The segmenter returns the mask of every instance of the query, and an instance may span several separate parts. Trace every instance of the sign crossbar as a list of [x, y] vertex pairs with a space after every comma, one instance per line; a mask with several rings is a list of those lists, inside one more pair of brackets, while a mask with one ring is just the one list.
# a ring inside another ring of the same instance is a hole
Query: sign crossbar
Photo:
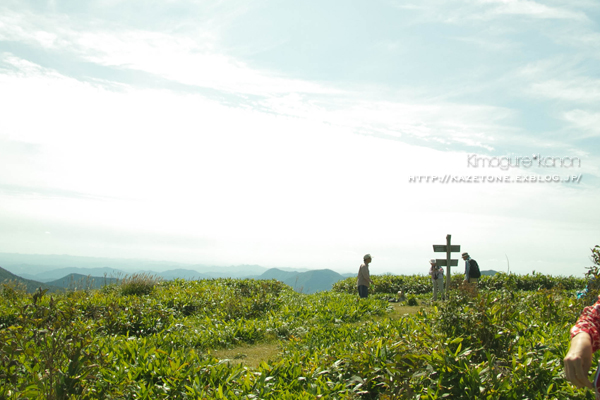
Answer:
[[446, 259], [436, 259], [436, 264], [439, 266], [446, 266], [447, 270], [446, 277], [446, 288], [450, 288], [451, 276], [451, 266], [458, 266], [458, 259], [451, 259], [451, 253], [456, 252], [460, 252], [460, 245], [451, 245], [451, 236], [449, 233], [446, 237], [446, 245], [433, 245], [433, 251], [437, 253], [446, 253]]

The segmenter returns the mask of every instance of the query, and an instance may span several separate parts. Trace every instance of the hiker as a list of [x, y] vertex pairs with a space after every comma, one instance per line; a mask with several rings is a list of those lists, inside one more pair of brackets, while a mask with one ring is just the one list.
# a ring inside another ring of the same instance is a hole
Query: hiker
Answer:
[[464, 281], [472, 284], [477, 285], [480, 274], [479, 266], [475, 260], [471, 258], [467, 252], [463, 252], [462, 255], [462, 259], [465, 260], [465, 276]]
[[431, 277], [433, 286], [433, 301], [437, 301], [438, 291], [440, 294], [440, 298], [443, 299], [444, 295], [444, 272], [442, 267], [437, 267], [435, 259], [430, 259], [430, 268], [429, 273]]
[[357, 281], [358, 290], [360, 298], [368, 298], [368, 288], [372, 281], [370, 277], [369, 264], [372, 260], [371, 254], [366, 254], [363, 258], [363, 263], [359, 268], [358, 274]]
[[403, 302], [407, 300], [407, 299], [403, 291], [401, 289], [397, 294], [397, 302]]
[[571, 338], [569, 350], [564, 359], [564, 366], [566, 379], [581, 389], [585, 387], [595, 390], [596, 399], [600, 400], [600, 394], [595, 389], [594, 385], [588, 378], [588, 372], [592, 365], [593, 353], [600, 348], [600, 296], [598, 300], [594, 305], [584, 308], [576, 324], [571, 328], [570, 333]]

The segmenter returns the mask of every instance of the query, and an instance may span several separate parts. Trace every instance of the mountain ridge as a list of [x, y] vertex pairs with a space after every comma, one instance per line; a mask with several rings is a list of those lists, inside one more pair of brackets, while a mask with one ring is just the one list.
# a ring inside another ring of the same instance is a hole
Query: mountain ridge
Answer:
[[15, 282], [15, 283], [24, 285], [28, 293], [32, 293], [40, 287], [43, 289], [47, 289], [51, 292], [57, 291], [61, 289], [58, 287], [37, 281], [26, 279], [12, 273], [4, 268], [0, 267], [0, 283]]
[[292, 287], [295, 291], [303, 293], [313, 293], [321, 291], [330, 290], [335, 282], [346, 279], [346, 277], [330, 269], [325, 269], [311, 270], [304, 272], [290, 272], [281, 270], [277, 268], [271, 268], [261, 275], [258, 279], [276, 279]]

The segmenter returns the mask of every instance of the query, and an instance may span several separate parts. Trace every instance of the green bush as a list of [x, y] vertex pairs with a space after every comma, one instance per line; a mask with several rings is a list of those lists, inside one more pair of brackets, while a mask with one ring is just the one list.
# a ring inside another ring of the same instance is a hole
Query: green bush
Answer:
[[407, 305], [410, 306], [418, 306], [418, 302], [416, 297], [413, 295], [409, 295], [407, 299]]
[[[591, 258], [593, 265], [589, 267], [587, 272], [585, 275], [586, 282], [585, 289], [585, 293], [580, 302], [582, 305], [587, 306], [594, 304], [598, 299], [600, 292], [600, 246], [596, 245], [592, 250], [591, 248], [592, 254]], [[583, 284], [581, 288], [583, 290]]]

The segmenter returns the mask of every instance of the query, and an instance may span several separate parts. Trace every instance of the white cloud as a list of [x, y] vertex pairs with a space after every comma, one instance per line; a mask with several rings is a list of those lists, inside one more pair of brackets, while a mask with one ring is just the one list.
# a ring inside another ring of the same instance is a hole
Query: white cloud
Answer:
[[563, 118], [571, 124], [574, 129], [579, 132], [574, 134], [575, 137], [580, 138], [600, 137], [600, 112], [592, 112], [579, 109], [575, 109], [564, 113]]
[[512, 84], [517, 85], [525, 95], [544, 100], [558, 100], [568, 105], [576, 104], [593, 106], [600, 101], [600, 79], [596, 78], [586, 66], [589, 61], [582, 53], [571, 56], [557, 55], [529, 63], [507, 75], [506, 79], [512, 81]]
[[592, 104], [600, 101], [600, 80], [588, 77], [581, 77], [566, 80], [552, 79], [532, 83], [527, 91], [530, 95], [547, 99], [553, 99], [577, 103], [585, 103]]
[[523, 46], [522, 44], [517, 42], [500, 38], [497, 36], [491, 35], [487, 37], [482, 36], [474, 37], [455, 37], [455, 40], [467, 43], [473, 44], [481, 48], [489, 51], [500, 52], [504, 52], [513, 51]]
[[346, 97], [305, 97], [297, 95], [278, 97], [273, 96], [259, 103], [266, 108], [278, 114], [304, 118], [344, 128], [356, 133], [394, 138], [416, 138], [426, 141], [434, 141], [452, 144], [466, 144], [491, 150], [490, 142], [495, 142], [494, 138], [512, 130], [508, 123], [514, 116], [514, 112], [509, 109], [484, 105], [460, 104], [450, 102], [425, 100], [420, 102], [413, 98], [411, 102], [398, 101], [394, 102], [379, 100], [368, 101], [360, 100], [361, 94], [348, 91]]
[[[476, 89], [421, 87], [371, 89], [346, 81], [337, 87], [256, 68], [227, 54], [219, 44], [218, 32], [208, 25], [193, 30], [149, 31], [96, 20], [88, 25], [68, 16], [16, 13], [0, 12], [0, 40], [23, 44], [32, 52], [41, 49], [49, 54], [135, 72], [141, 71], [189, 86], [203, 86], [245, 98], [233, 107], [191, 91], [183, 92], [92, 80], [84, 82], [26, 59], [6, 52], [1, 55], [0, 86], [0, 143], [26, 142], [34, 148], [0, 149], [8, 168], [0, 169], [1, 220], [53, 222], [35, 232], [51, 232], [43, 248], [67, 253], [74, 248], [58, 228], [62, 224], [103, 231], [83, 246], [93, 252], [104, 252], [103, 244], [130, 257], [143, 254], [164, 258], [177, 253], [196, 261], [207, 254], [223, 262], [302, 263], [327, 268], [329, 263], [352, 263], [365, 247], [381, 253], [381, 269], [406, 271], [429, 257], [431, 245], [450, 233], [473, 253], [492, 254], [501, 261], [505, 251], [526, 266], [531, 257], [554, 259], [557, 253], [548, 250], [548, 239], [565, 226], [571, 229], [568, 246], [593, 239], [598, 217], [590, 213], [598, 192], [595, 187], [542, 184], [469, 185], [409, 184], [409, 175], [480, 174], [498, 172], [469, 170], [465, 165], [465, 145], [483, 153], [534, 148], [583, 151], [554, 131], [554, 136], [531, 133], [519, 120], [524, 112], [507, 97], [522, 90], [534, 98], [568, 102], [570, 111], [556, 112], [568, 124], [597, 137], [598, 113], [584, 110], [598, 101], [598, 81], [578, 70], [578, 63], [586, 57], [555, 56], [510, 72], [493, 83], [475, 83]], [[587, 20], [577, 11], [564, 6], [553, 7], [535, 2], [427, 2], [421, 10], [457, 21], [503, 17], [498, 29], [472, 41], [481, 47], [497, 36], [505, 50], [514, 45], [512, 34], [521, 32], [517, 23], [505, 23], [515, 15], [578, 24]], [[4, 231], [0, 244], [26, 250], [33, 240]], [[152, 246], [141, 246], [135, 235], [141, 232], [153, 234]], [[438, 151], [407, 143], [442, 143], [449, 150]], [[585, 158], [587, 171], [597, 171], [598, 158]], [[481, 101], [476, 92], [484, 92], [495, 99]], [[403, 43], [401, 35], [383, 43]], [[448, 81], [458, 79], [449, 72]]]
[[[82, 143], [82, 137], [103, 137], [102, 142], [112, 136], [122, 136], [123, 130], [129, 133], [119, 141], [138, 140], [152, 132], [176, 131], [175, 135], [183, 135], [191, 126], [187, 121], [201, 110], [213, 110], [203, 114], [204, 125], [213, 126], [220, 132], [226, 125], [219, 118], [230, 121], [225, 112], [243, 114], [243, 109], [221, 108], [197, 95], [179, 95], [172, 92], [134, 89], [123, 84], [118, 92], [97, 84], [81, 82], [5, 53], [1, 60], [17, 69], [0, 76], [6, 95], [0, 99], [7, 110], [11, 109], [13, 118], [5, 118], [0, 124], [9, 138], [51, 144], [59, 138], [75, 143]], [[447, 102], [409, 103], [353, 100], [362, 94], [347, 91], [345, 96], [323, 96], [292, 94], [284, 96], [272, 95], [257, 103], [265, 112], [331, 126], [352, 133], [397, 137], [408, 136], [423, 140], [442, 141], [449, 144], [457, 143], [491, 149], [490, 144], [503, 132], [512, 131], [507, 123], [514, 113], [507, 109], [482, 105], [456, 104]], [[31, 107], [38, 109], [38, 119], [25, 118]], [[45, 132], [48, 126], [62, 127], [50, 137]], [[56, 102], [56, 93], [61, 93], [61, 102]], [[249, 125], [240, 125], [233, 130], [242, 130]], [[80, 130], [84, 125], [87, 133], [83, 136]]]
[[[510, 116], [510, 112], [492, 107], [444, 104], [430, 105], [356, 102], [334, 111], [320, 110], [300, 96], [283, 98], [281, 104], [267, 103], [272, 113], [224, 106], [198, 96], [128, 87], [115, 91], [70, 79], [47, 69], [7, 57], [14, 66], [25, 66], [25, 70], [0, 76], [4, 88], [2, 108], [8, 111], [0, 126], [9, 138], [41, 144], [40, 168], [35, 170], [21, 168], [0, 174], [4, 182], [39, 184], [46, 187], [105, 196], [97, 199], [70, 199], [41, 196], [3, 200], [4, 209], [17, 213], [35, 209], [38, 218], [52, 217], [74, 222], [84, 220], [99, 226], [124, 226], [130, 229], [151, 230], [159, 226], [166, 232], [185, 234], [208, 234], [220, 240], [252, 237], [256, 240], [275, 240], [272, 232], [285, 232], [286, 240], [345, 242], [357, 240], [383, 244], [395, 241], [392, 226], [417, 223], [418, 218], [427, 219], [426, 214], [410, 211], [421, 209], [429, 200], [423, 200], [423, 194], [430, 193], [431, 208], [437, 205], [435, 194], [440, 187], [407, 185], [408, 175], [445, 173], [456, 166], [455, 156], [404, 144], [350, 134], [359, 131], [409, 135], [488, 146], [494, 123]], [[459, 205], [474, 211], [482, 207], [481, 197], [466, 202], [459, 194], [463, 188], [447, 187], [447, 194], [454, 199], [446, 203], [446, 212]], [[352, 229], [357, 220], [373, 220], [373, 230], [363, 236]], [[32, 108], [39, 112], [38, 119], [26, 118]], [[422, 193], [409, 197], [403, 193], [409, 190]], [[367, 186], [375, 196], [362, 196]], [[60, 101], [56, 101], [56, 93], [61, 93]]]
[[[568, 38], [571, 43], [578, 43], [582, 46], [588, 51], [591, 47], [596, 49], [600, 48], [600, 33], [596, 32], [578, 32]], [[597, 53], [591, 53], [590, 56], [593, 57], [598, 57]]]
[[193, 34], [180, 35], [132, 29], [116, 26], [107, 26], [93, 30], [82, 31], [82, 27], [73, 24], [70, 20], [60, 16], [48, 17], [37, 15], [29, 15], [27, 19], [21, 14], [9, 13], [0, 18], [0, 38], [7, 40], [37, 45], [50, 50], [64, 52], [101, 65], [147, 72], [180, 83], [232, 92], [262, 95], [295, 92], [326, 93], [339, 92], [326, 89], [315, 83], [282, 77], [272, 73], [260, 71], [250, 68], [243, 63], [228, 56], [214, 51], [215, 47], [215, 38], [212, 32], [199, 30]]
[[478, 0], [477, 4], [494, 5], [492, 9], [488, 11], [488, 15], [519, 15], [542, 19], [565, 19], [589, 22], [589, 19], [584, 12], [576, 11], [572, 11], [567, 7], [553, 7], [533, 1], [523, 0]]
[[444, 0], [427, 0], [429, 1], [399, 2], [393, 3], [397, 8], [421, 12], [421, 15], [417, 17], [417, 22], [433, 21], [454, 24], [459, 24], [467, 22], [477, 23], [513, 16], [521, 16], [536, 19], [571, 20], [582, 22], [591, 22], [585, 12], [577, 10], [572, 4], [562, 4], [558, 6], [552, 6], [529, 0], [456, 0], [452, 1]]

